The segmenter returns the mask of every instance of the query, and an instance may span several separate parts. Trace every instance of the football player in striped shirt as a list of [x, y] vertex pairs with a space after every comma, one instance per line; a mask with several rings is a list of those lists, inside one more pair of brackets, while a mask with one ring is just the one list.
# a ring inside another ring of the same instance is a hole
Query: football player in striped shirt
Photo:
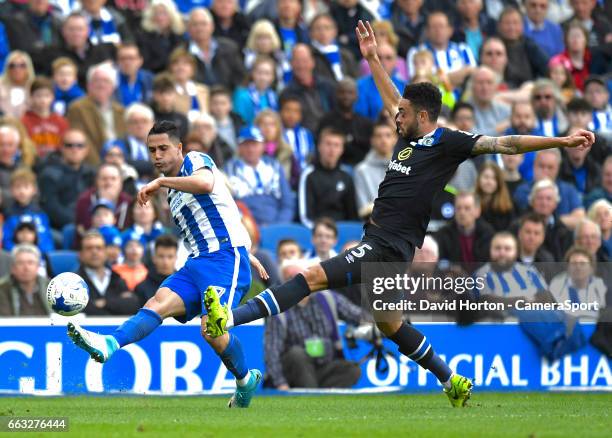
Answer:
[[[147, 145], [154, 165], [164, 176], [155, 179], [140, 190], [137, 197], [138, 204], [144, 205], [163, 187], [168, 189], [167, 197], [172, 217], [190, 254], [184, 266], [165, 280], [156, 293], [137, 314], [127, 320], [110, 335], [101, 335], [83, 329], [73, 322], [68, 325], [68, 333], [76, 345], [88, 352], [95, 361], [105, 362], [120, 348], [143, 339], [162, 323], [165, 318], [173, 317], [182, 324], [202, 314], [202, 326], [205, 327], [206, 317], [202, 304], [204, 290], [209, 287], [214, 289], [224, 303], [231, 308], [237, 306], [249, 288], [251, 279], [250, 264], [254, 266], [263, 278], [267, 278], [267, 274], [257, 259], [249, 254], [250, 238], [241, 221], [241, 216], [221, 173], [208, 155], [193, 150], [183, 158], [177, 125], [168, 121], [162, 121], [155, 124], [148, 134]], [[221, 359], [227, 368], [236, 378], [237, 388], [228, 406], [245, 408], [249, 406], [251, 399], [261, 380], [260, 370], [248, 370], [245, 356], [238, 338], [232, 334], [223, 337], [211, 338], [202, 329], [202, 334]]]

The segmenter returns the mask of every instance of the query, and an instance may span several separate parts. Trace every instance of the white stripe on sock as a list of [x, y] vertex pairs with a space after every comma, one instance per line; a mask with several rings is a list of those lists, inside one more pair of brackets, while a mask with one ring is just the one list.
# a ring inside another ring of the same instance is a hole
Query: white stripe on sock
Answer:
[[412, 360], [419, 362], [418, 361], [424, 357], [431, 348], [431, 346], [430, 344], [422, 355], [421, 355], [417, 358], [416, 358]]
[[419, 345], [416, 350], [409, 354], [408, 356], [412, 358], [412, 356], [418, 352], [422, 347], [426, 341], [426, 337], [423, 337], [423, 339], [421, 343]]
[[260, 300], [264, 305], [267, 310], [268, 314], [269, 317], [270, 315], [271, 317], [272, 313], [268, 305], [264, 299], [258, 295], [259, 296], [255, 296], [255, 298]]
[[276, 314], [281, 313], [280, 307], [273, 293], [273, 292], [268, 289], [269, 293], [268, 292], [268, 296], [270, 296], [275, 305], [277, 310]]

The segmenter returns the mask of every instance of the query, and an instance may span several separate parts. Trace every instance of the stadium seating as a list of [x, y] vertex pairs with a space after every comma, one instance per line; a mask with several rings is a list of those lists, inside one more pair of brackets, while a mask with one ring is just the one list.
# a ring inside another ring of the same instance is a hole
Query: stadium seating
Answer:
[[70, 250], [74, 248], [75, 239], [76, 233], [76, 225], [71, 223], [66, 225], [62, 228], [63, 243], [62, 248], [65, 250]]
[[58, 250], [56, 251], [52, 251], [47, 254], [50, 267], [51, 275], [54, 276], [64, 272], [73, 272], [77, 269], [79, 264], [78, 253], [74, 251], [68, 250]]
[[335, 249], [339, 252], [344, 244], [350, 241], [355, 240], [360, 241], [363, 231], [363, 223], [355, 221], [337, 221], [338, 235], [338, 242]]
[[276, 224], [261, 227], [260, 231], [261, 235], [261, 240], [260, 247], [269, 251], [273, 254], [276, 254], [276, 248], [279, 241], [283, 239], [293, 239], [297, 241], [304, 251], [312, 248], [311, 239], [311, 230], [304, 226], [299, 224]]

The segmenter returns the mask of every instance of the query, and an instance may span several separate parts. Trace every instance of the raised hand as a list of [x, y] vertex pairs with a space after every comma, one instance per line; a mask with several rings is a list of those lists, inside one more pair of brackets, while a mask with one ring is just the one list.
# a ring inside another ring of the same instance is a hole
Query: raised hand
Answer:
[[356, 33], [360, 48], [361, 53], [363, 57], [367, 60], [373, 58], [377, 55], [377, 46], [376, 39], [373, 30], [368, 20], [364, 23], [361, 19], [356, 28]]
[[568, 143], [567, 147], [573, 148], [586, 149], [590, 148], [593, 144], [595, 140], [595, 135], [590, 131], [582, 129], [579, 129], [567, 138], [568, 139]]

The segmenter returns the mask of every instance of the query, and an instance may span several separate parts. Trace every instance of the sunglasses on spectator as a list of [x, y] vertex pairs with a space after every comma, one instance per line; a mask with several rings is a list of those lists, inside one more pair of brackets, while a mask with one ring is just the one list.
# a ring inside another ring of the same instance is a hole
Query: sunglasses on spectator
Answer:
[[24, 69], [27, 68], [27, 64], [25, 63], [9, 63], [8, 66], [9, 69], [13, 69], [20, 68]]
[[66, 142], [65, 144], [64, 142], [64, 147], [69, 148], [83, 148], [86, 146], [85, 143], [72, 143]]
[[497, 51], [489, 50], [484, 52], [484, 55], [493, 56], [501, 56], [505, 53], [502, 51]]
[[534, 100], [549, 100], [553, 99], [553, 95], [549, 94], [544, 94], [546, 95], [536, 95], [534, 96]]

